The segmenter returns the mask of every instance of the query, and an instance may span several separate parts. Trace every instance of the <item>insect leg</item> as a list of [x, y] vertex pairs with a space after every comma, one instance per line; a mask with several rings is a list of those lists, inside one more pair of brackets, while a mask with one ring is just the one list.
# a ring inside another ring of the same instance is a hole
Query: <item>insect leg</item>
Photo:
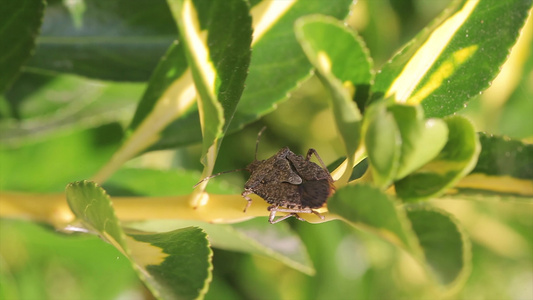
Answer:
[[233, 170], [225, 171], [214, 174], [204, 178], [194, 185], [193, 188], [195, 188], [203, 182], [210, 179], [218, 176], [223, 174], [235, 172], [240, 171], [246, 170], [242, 168], [241, 169], [237, 169]]
[[257, 160], [257, 154], [258, 148], [262, 133], [265, 131], [266, 127], [265, 125], [259, 132], [257, 137], [255, 149], [255, 156], [254, 160], [258, 161]]
[[248, 190], [244, 190], [241, 194], [241, 196], [247, 200], [247, 203], [245, 207], [243, 212], [246, 213], [247, 209], [251, 206], [252, 200], [248, 195], [253, 193], [252, 191]]
[[269, 210], [274, 209], [277, 211], [281, 212], [296, 213], [314, 213], [312, 209], [310, 208], [303, 208], [299, 209], [287, 208], [271, 206], [270, 208], [269, 206]]
[[275, 206], [271, 206], [267, 208], [270, 212], [269, 219], [269, 223], [274, 224], [274, 220], [276, 213]]
[[275, 224], [288, 218], [292, 216], [292, 214], [289, 214], [285, 216], [281, 217], [276, 220], [274, 220], [276, 214], [276, 210], [271, 210], [271, 212], [269, 218], [269, 223], [274, 224]]
[[296, 217], [298, 220], [302, 221], [306, 221], [306, 220], [302, 218], [295, 213], [291, 213], [279, 218], [276, 220], [274, 220], [276, 213], [280, 209], [276, 206], [272, 206], [268, 207], [268, 209], [270, 212], [269, 218], [269, 222], [272, 224], [274, 224], [284, 220], [292, 216]]
[[281, 217], [274, 221], [270, 222], [271, 224], [275, 224], [288, 218], [293, 216], [299, 220], [302, 221], [306, 222], [306, 220], [300, 217], [298, 214], [294, 213], [291, 213], [286, 215], [282, 217]]
[[318, 212], [310, 208], [295, 209], [285, 208], [281, 208], [273, 206], [269, 206], [269, 211], [271, 211], [271, 217], [272, 215], [272, 211], [281, 212], [285, 212], [292, 213], [289, 215], [294, 215], [300, 220], [305, 221], [296, 214], [298, 213], [312, 213], [319, 217], [319, 218], [323, 220], [326, 218], [323, 216]]
[[306, 159], [308, 162], [313, 154], [314, 154], [317, 159], [321, 165], [324, 170], [329, 173], [329, 172], [326, 166], [315, 149], [311, 148], [307, 151]]
[[325, 218], [325, 217], [321, 215], [321, 214], [314, 210], [311, 210], [313, 214], [314, 214], [320, 218], [320, 219], [324, 220]]

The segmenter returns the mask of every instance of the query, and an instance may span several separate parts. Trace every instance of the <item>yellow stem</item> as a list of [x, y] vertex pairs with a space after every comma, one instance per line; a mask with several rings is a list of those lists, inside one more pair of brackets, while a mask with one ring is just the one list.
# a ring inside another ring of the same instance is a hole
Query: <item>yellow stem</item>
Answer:
[[[190, 195], [161, 197], [112, 197], [112, 202], [117, 216], [121, 222], [170, 219], [197, 220], [212, 223], [231, 223], [240, 222], [255, 217], [263, 217], [269, 214], [267, 208], [269, 204], [256, 195], [250, 195], [253, 200], [252, 205], [247, 212], [243, 213], [246, 202], [240, 195], [218, 195], [205, 193], [205, 197], [209, 198], [206, 204], [195, 209], [189, 205]], [[24, 219], [51, 224], [58, 229], [64, 229], [66, 225], [75, 221], [75, 217], [69, 207], [64, 194], [38, 194], [3, 192], [0, 196], [0, 218]], [[339, 218], [328, 213], [326, 207], [318, 210], [326, 219], [322, 220], [313, 214], [301, 214], [302, 217], [312, 223], [318, 223]]]
[[73, 221], [75, 218], [67, 203], [63, 194], [41, 194], [9, 193], [4, 192], [0, 194], [0, 217], [2, 218], [25, 219], [33, 221], [48, 223], [57, 228], [61, 228], [65, 225]]

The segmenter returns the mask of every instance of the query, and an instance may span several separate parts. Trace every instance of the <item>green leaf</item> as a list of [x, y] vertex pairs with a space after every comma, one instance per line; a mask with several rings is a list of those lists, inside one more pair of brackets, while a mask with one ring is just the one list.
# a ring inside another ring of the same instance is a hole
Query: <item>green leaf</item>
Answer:
[[424, 208], [409, 206], [407, 210], [399, 209], [392, 198], [377, 189], [367, 185], [360, 184], [340, 188], [328, 202], [328, 208], [331, 212], [339, 215], [345, 221], [355, 227], [372, 231], [406, 250], [417, 260], [428, 265], [430, 270], [440, 284], [449, 287], [453, 284], [458, 284], [467, 277], [469, 271], [470, 251], [470, 243], [463, 232], [449, 215], [434, 208]]
[[[185, 74], [188, 69], [187, 63], [183, 48], [179, 43], [173, 43], [168, 49], [168, 51], [158, 64], [149, 80], [147, 88], [140, 101], [130, 126], [130, 131], [136, 131], [143, 122], [150, 123], [147, 119], [157, 115], [159, 119], [166, 117], [162, 120], [172, 119], [175, 114], [183, 114], [192, 105], [191, 101], [180, 100], [186, 97], [185, 90], [192, 82], [189, 74]], [[170, 103], [160, 109], [161, 102], [171, 102], [171, 98], [175, 104], [182, 104], [172, 110]], [[169, 111], [169, 116], [162, 115], [164, 111]], [[194, 95], [188, 97], [194, 99]], [[198, 131], [199, 135], [202, 132]]]
[[[138, 151], [147, 150], [165, 149], [172, 148], [179, 144], [175, 142], [178, 138], [200, 142], [202, 135], [198, 112], [195, 101], [196, 94], [182, 45], [175, 42], [169, 49], [166, 55], [160, 62], [149, 80], [148, 86], [138, 106], [129, 129], [137, 136], [130, 141], [133, 145], [136, 141], [142, 145]], [[158, 132], [160, 136], [156, 139], [151, 140], [147, 143], [143, 143], [143, 135], [153, 135]]]
[[54, 138], [59, 134], [66, 134], [91, 127], [96, 127], [114, 122], [126, 123], [130, 120], [134, 110], [134, 103], [130, 100], [137, 97], [144, 88], [143, 84], [134, 83], [102, 82], [69, 75], [51, 76], [27, 73], [23, 73], [4, 96], [10, 104], [11, 118], [0, 119], [0, 140], [3, 145], [16, 146]]
[[41, 0], [22, 0], [20, 1], [12, 1], [3, 3], [0, 12], [0, 20], [2, 20], [0, 27], [0, 43], [3, 45], [0, 49], [0, 89], [0, 93], [4, 93], [9, 87], [15, 79], [24, 63], [28, 60], [35, 46], [35, 40], [38, 34], [41, 24], [45, 3]]
[[478, 138], [471, 123], [465, 118], [458, 116], [453, 116], [445, 119], [449, 132], [447, 142], [440, 154], [430, 162], [411, 174], [395, 183], [397, 195], [405, 201], [418, 201], [438, 196], [444, 192], [447, 188], [451, 187], [474, 168], [477, 161], [480, 150], [480, 146]]
[[[341, 18], [347, 15], [351, 0], [336, 0], [328, 3], [320, 2], [307, 3], [303, 1], [293, 2], [265, 1], [258, 3], [251, 11], [255, 24], [261, 24], [254, 34], [253, 49], [254, 54], [251, 62], [245, 90], [240, 101], [250, 102], [243, 107], [241, 102], [237, 108], [231, 127], [232, 132], [271, 111], [276, 103], [286, 98], [288, 92], [296, 87], [298, 83], [309, 76], [311, 66], [305, 63], [305, 57], [292, 33], [294, 21], [301, 16], [319, 12]], [[102, 181], [106, 178], [124, 162], [144, 149], [164, 149], [200, 141], [201, 129], [199, 118], [191, 100], [195, 95], [189, 95], [192, 79], [188, 73], [182, 45], [173, 45], [154, 72], [146, 92], [139, 106], [131, 126], [134, 131], [122, 149], [108, 166], [95, 176], [96, 181]], [[275, 45], [283, 44], [282, 52], [278, 46], [272, 48], [271, 42], [275, 40]], [[231, 109], [225, 109], [225, 116], [228, 120]], [[279, 61], [284, 62], [280, 67]], [[269, 69], [269, 65], [275, 66]]]
[[[363, 42], [353, 31], [349, 29], [340, 21], [331, 17], [321, 16], [310, 16], [299, 19], [295, 25], [296, 36], [309, 60], [317, 70], [319, 78], [329, 91], [331, 95], [333, 112], [335, 116], [336, 125], [345, 145], [345, 152], [348, 159], [347, 166], [353, 166], [355, 161], [355, 153], [360, 144], [361, 114], [356, 104], [353, 100], [356, 96], [356, 92], [360, 90], [367, 91], [373, 78], [372, 63], [367, 50]], [[351, 173], [351, 168], [347, 168], [346, 176], [343, 181], [347, 182]]]
[[102, 188], [92, 182], [86, 181], [80, 181], [69, 184], [66, 189], [66, 195], [69, 206], [75, 215], [83, 224], [89, 230], [99, 234], [107, 241], [113, 245], [126, 255], [128, 255], [126, 242], [126, 238], [120, 226], [118, 218], [116, 217], [109, 197]]
[[[164, 0], [145, 1], [139, 0], [121, 0], [117, 1], [84, 1], [81, 8], [72, 8], [73, 3], [62, 1], [51, 1], [46, 8], [42, 34], [37, 40], [37, 47], [35, 55], [30, 61], [26, 70], [33, 72], [45, 72], [70, 73], [95, 78], [110, 80], [131, 81], [144, 81], [148, 80], [158, 61], [172, 43], [178, 37], [177, 30]], [[68, 13], [74, 9], [80, 9], [81, 13]]]
[[445, 123], [439, 119], [432, 119], [424, 120], [422, 107], [393, 104], [386, 106], [385, 102], [372, 104], [366, 112], [364, 127], [365, 145], [372, 168], [372, 172], [375, 183], [382, 188], [386, 187], [394, 180], [400, 179], [422, 166], [437, 156], [444, 146], [447, 140], [448, 130]]
[[[287, 98], [287, 93], [296, 88], [299, 83], [310, 75], [311, 68], [294, 35], [294, 23], [299, 17], [316, 13], [331, 16], [335, 18], [342, 19], [347, 16], [352, 1], [346, 0], [335, 0], [327, 2], [317, 1], [294, 1], [285, 5], [290, 7], [285, 11], [280, 10], [281, 14], [270, 19], [261, 20], [268, 29], [264, 32], [257, 32], [253, 34], [260, 34], [258, 38], [254, 38], [253, 47], [253, 55], [245, 91], [242, 96], [232, 127], [239, 128], [257, 119], [275, 108], [275, 104]], [[251, 10], [256, 23], [256, 16], [263, 12], [265, 7], [284, 6], [284, 4], [267, 1], [263, 1]]]
[[498, 73], [525, 22], [532, 4], [532, 0], [511, 0], [503, 2], [498, 0], [464, 0], [453, 2], [436, 21], [407, 44], [378, 74], [372, 90], [374, 99], [385, 97], [393, 97], [397, 103], [421, 104], [424, 109], [426, 117], [440, 117], [448, 115], [461, 109], [467, 101], [487, 88]]
[[[211, 13], [200, 11], [203, 8], [197, 7], [198, 3], [195, 5], [192, 0], [181, 0], [179, 1], [167, 1], [169, 5], [182, 37], [186, 59], [191, 71], [198, 97], [198, 106], [203, 137], [202, 162], [204, 165], [204, 170], [203, 177], [211, 175], [214, 167], [219, 146], [219, 138], [222, 133], [222, 129], [224, 122], [222, 105], [216, 100], [216, 81], [220, 80], [218, 76], [208, 44], [208, 40], [212, 35], [211, 28], [205, 28], [208, 24], [200, 17], [205, 15], [209, 16]], [[202, 31], [206, 31], [209, 36], [205, 37], [205, 32], [202, 35]], [[200, 187], [205, 189], [205, 183]]]
[[[250, 253], [255, 253], [271, 257], [299, 271], [309, 275], [315, 275], [315, 269], [304, 244], [298, 234], [292, 230], [288, 223], [285, 223], [281, 226], [271, 226], [272, 224], [266, 222], [266, 218], [257, 218], [248, 221], [231, 225], [234, 230], [245, 237], [250, 245], [257, 249], [251, 249]], [[286, 247], [289, 243], [292, 247]]]
[[395, 177], [399, 164], [401, 153], [402, 142], [400, 132], [392, 113], [388, 112], [384, 103], [377, 103], [371, 106], [366, 111], [363, 125], [364, 141], [370, 164], [374, 182], [378, 186], [384, 188], [390, 184]]
[[465, 232], [461, 229], [456, 221], [448, 214], [440, 210], [432, 208], [411, 207], [407, 209], [407, 216], [411, 222], [412, 228], [416, 234], [426, 260], [437, 280], [440, 284], [449, 286], [453, 284], [458, 285], [464, 282], [470, 272], [471, 266], [471, 248], [470, 241], [466, 236]]
[[[172, 128], [172, 135], [198, 138], [203, 135], [204, 145], [204, 156], [210, 150], [204, 175], [210, 175], [215, 160], [222, 128], [226, 129], [231, 119], [243, 89], [250, 57], [251, 22], [247, 5], [243, 0], [236, 0], [220, 2], [192, 2], [188, 0], [184, 2], [169, 3], [182, 31], [186, 33], [183, 37], [183, 43], [173, 45], [156, 69], [130, 127], [132, 131], [128, 139], [110, 162], [94, 177], [96, 181], [103, 181], [107, 178], [126, 161], [153, 146], [160, 138], [161, 131], [176, 119], [191, 120], [195, 125], [189, 124], [185, 127]], [[203, 126], [197, 120], [198, 113], [194, 109], [197, 89], [199, 93], [198, 105]], [[183, 11], [180, 3], [189, 3], [183, 17], [180, 15]], [[202, 38], [207, 30], [206, 40]], [[224, 116], [222, 120], [222, 107]]]
[[211, 279], [211, 259], [212, 255], [206, 235], [201, 229], [193, 227], [185, 228], [164, 233], [156, 233], [130, 232], [127, 236], [123, 231], [112, 207], [111, 201], [105, 191], [94, 183], [86, 181], [70, 183], [66, 190], [67, 201], [73, 212], [86, 228], [94, 231], [126, 255], [132, 262], [141, 278], [157, 298], [182, 298], [189, 299], [202, 297], [206, 292], [208, 283]]
[[[288, 98], [288, 94], [309, 77], [312, 69], [294, 35], [294, 22], [300, 17], [311, 14], [319, 13], [341, 19], [347, 16], [352, 0], [316, 1], [264, 1], [255, 2], [250, 12], [253, 18], [254, 36], [252, 43], [253, 54], [251, 60], [245, 88], [236, 110], [228, 132], [234, 132], [274, 110], [278, 103]], [[177, 119], [164, 130], [159, 141], [150, 149], [163, 149], [199, 142], [200, 124], [197, 115], [192, 114]]]
[[150, 274], [144, 278], [155, 297], [162, 299], [194, 299], [203, 298], [208, 288], [211, 278], [212, 266], [211, 262], [212, 254], [206, 234], [202, 229], [195, 227], [188, 227], [164, 233], [129, 233], [128, 236], [132, 238], [129, 243], [132, 258], [138, 266], [146, 270]]
[[299, 236], [291, 230], [287, 223], [282, 222], [273, 226], [266, 221], [266, 218], [256, 218], [248, 221], [232, 224], [212, 224], [200, 221], [182, 220], [154, 220], [128, 223], [128, 227], [155, 232], [166, 231], [191, 226], [200, 227], [208, 234], [211, 245], [215, 248], [270, 257], [281, 262], [294, 269], [309, 275], [313, 275], [315, 271], [306, 249]]
[[530, 201], [533, 199], [533, 145], [499, 136], [493, 136], [482, 133], [478, 133], [481, 146], [481, 152], [477, 164], [470, 174], [461, 180], [455, 187], [457, 191], [446, 197], [485, 199], [491, 199], [523, 200]]
[[[204, 176], [211, 175], [216, 158], [223, 129], [227, 127], [231, 119], [242, 92], [250, 58], [251, 31], [251, 20], [246, 2], [242, 0], [235, 0], [220, 2], [210, 2], [210, 6], [203, 2], [188, 0], [169, 1], [169, 5], [180, 30], [187, 60], [191, 70], [196, 89], [199, 95], [198, 101], [203, 140], [203, 152], [202, 159], [205, 166]], [[206, 31], [208, 35], [204, 38]]]
[[394, 179], [400, 179], [422, 166], [437, 156], [446, 143], [448, 132], [445, 122], [440, 119], [432, 119], [424, 120], [423, 111], [420, 106], [393, 105], [387, 108], [393, 115], [399, 130], [401, 137], [401, 154], [398, 169]]
[[338, 190], [328, 202], [328, 210], [332, 213], [336, 214], [353, 226], [370, 230], [399, 246], [416, 254], [416, 249], [414, 237], [409, 227], [409, 223], [403, 210], [397, 208], [394, 200], [379, 190], [368, 185], [358, 184], [359, 185], [346, 186]]

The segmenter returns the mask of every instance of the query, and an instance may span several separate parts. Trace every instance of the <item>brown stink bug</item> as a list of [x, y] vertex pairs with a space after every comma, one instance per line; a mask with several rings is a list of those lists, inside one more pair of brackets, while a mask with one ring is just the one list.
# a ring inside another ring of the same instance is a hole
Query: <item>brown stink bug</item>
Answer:
[[[314, 209], [321, 208], [335, 191], [334, 181], [315, 149], [309, 149], [305, 158], [303, 156], [294, 154], [288, 147], [284, 147], [273, 156], [265, 160], [254, 159], [246, 168], [251, 174], [245, 185], [241, 195], [248, 201], [245, 207], [244, 212], [250, 207], [252, 200], [248, 195], [256, 194], [272, 205], [267, 208], [270, 212], [269, 221], [272, 225], [293, 216], [300, 220], [305, 221], [297, 213], [312, 213], [323, 219], [325, 218]], [[285, 212], [289, 214], [274, 220], [276, 212]], [[256, 144], [256, 157], [260, 137], [265, 128], [259, 132]], [[310, 160], [313, 153], [319, 162], [320, 166]], [[228, 172], [223, 172], [205, 178], [201, 182], [213, 177]]]

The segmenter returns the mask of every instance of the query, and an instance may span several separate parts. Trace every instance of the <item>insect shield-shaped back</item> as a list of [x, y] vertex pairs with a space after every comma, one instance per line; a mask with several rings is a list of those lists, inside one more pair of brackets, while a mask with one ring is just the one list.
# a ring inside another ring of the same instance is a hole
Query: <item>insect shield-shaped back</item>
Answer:
[[[241, 195], [248, 201], [243, 211], [246, 212], [253, 200], [247, 195], [256, 194], [272, 205], [267, 208], [270, 212], [269, 222], [273, 224], [293, 216], [300, 220], [305, 221], [297, 213], [312, 213], [324, 219], [315, 209], [322, 207], [335, 190], [334, 181], [315, 149], [309, 149], [305, 158], [290, 151], [288, 147], [283, 148], [273, 156], [265, 160], [257, 160], [257, 151], [260, 138], [264, 128], [259, 132], [256, 144], [256, 157], [253, 162], [248, 165], [246, 169], [251, 174]], [[196, 186], [202, 182], [219, 175], [242, 170], [242, 169], [235, 170], [218, 173], [202, 179]], [[276, 212], [285, 212], [289, 214], [274, 220]], [[322, 166], [310, 161], [313, 153]]]
[[[313, 209], [322, 207], [334, 190], [333, 180], [317, 153], [314, 149], [309, 149], [306, 158], [295, 154], [285, 147], [269, 159], [260, 161], [256, 160], [249, 165], [246, 169], [252, 174], [246, 183], [242, 195], [248, 202], [245, 208], [245, 212], [250, 205], [252, 200], [247, 195], [254, 193], [261, 197], [266, 201], [272, 205], [268, 208], [270, 212], [269, 223], [276, 223], [289, 217], [294, 216], [300, 220], [304, 220], [297, 213], [313, 213], [323, 219], [321, 215]], [[289, 214], [274, 221], [276, 212], [288, 212]], [[310, 158], [313, 153], [322, 165], [322, 167], [310, 161]]]

